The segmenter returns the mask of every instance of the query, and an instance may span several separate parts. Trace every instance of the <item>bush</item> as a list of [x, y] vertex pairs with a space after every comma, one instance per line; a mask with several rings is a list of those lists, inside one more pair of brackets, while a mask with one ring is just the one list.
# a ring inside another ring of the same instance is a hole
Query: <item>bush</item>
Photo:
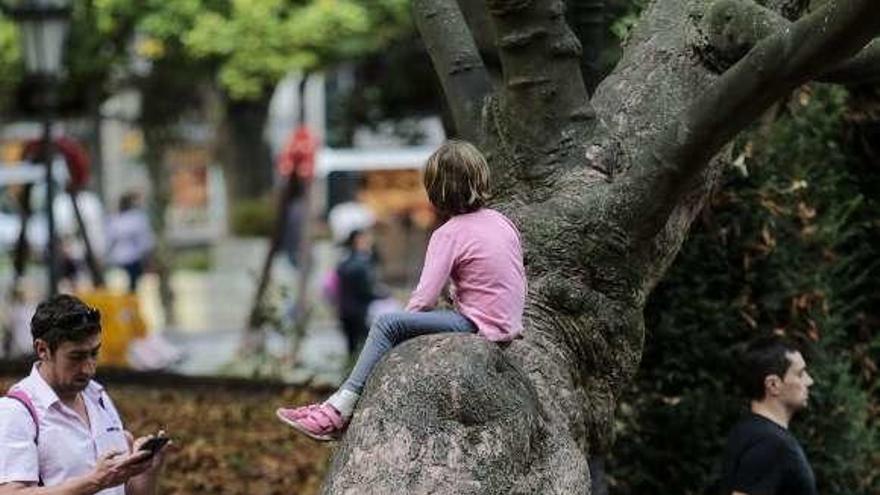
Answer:
[[276, 211], [275, 210], [276, 206], [270, 197], [256, 199], [240, 200], [232, 206], [230, 227], [233, 234], [237, 236], [248, 237], [267, 237], [271, 236], [275, 225]]
[[816, 380], [809, 410], [793, 421], [793, 431], [803, 444], [816, 473], [820, 493], [835, 495], [876, 494], [880, 489], [877, 381], [875, 364], [880, 338], [866, 328], [878, 315], [880, 288], [876, 248], [879, 240], [876, 192], [865, 189], [846, 152], [846, 91], [820, 85], [797, 92], [781, 118], [772, 126], [752, 132], [739, 143], [745, 169], [734, 167], [725, 174], [725, 185], [696, 223], [674, 266], [654, 293], [646, 311], [648, 331], [641, 370], [631, 388], [624, 395], [618, 420], [618, 442], [608, 465], [613, 494], [698, 494], [718, 476], [717, 467], [728, 431], [747, 405], [733, 384], [735, 347], [759, 333], [774, 330], [809, 343], [808, 365]]
[[213, 267], [213, 260], [210, 248], [202, 246], [199, 247], [189, 248], [178, 250], [175, 254], [173, 260], [174, 270], [188, 270], [205, 272], [210, 271]]

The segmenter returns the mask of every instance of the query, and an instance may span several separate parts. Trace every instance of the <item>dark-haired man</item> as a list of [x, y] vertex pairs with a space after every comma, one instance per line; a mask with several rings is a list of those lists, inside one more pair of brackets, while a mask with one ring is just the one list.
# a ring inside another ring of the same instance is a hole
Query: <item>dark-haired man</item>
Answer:
[[789, 423], [796, 412], [806, 407], [813, 379], [807, 371], [804, 357], [793, 344], [778, 336], [766, 336], [751, 342], [743, 354], [742, 371], [743, 385], [750, 401], [750, 413], [735, 426], [729, 436], [723, 463], [722, 494], [727, 495], [813, 495], [817, 493], [813, 471], [799, 443], [788, 429]]
[[60, 295], [43, 302], [37, 308], [31, 322], [34, 349], [38, 358], [29, 376], [15, 384], [0, 401], [0, 495], [60, 495], [64, 494], [145, 495], [155, 493], [157, 476], [163, 462], [164, 447], [153, 456], [139, 447], [151, 437], [143, 437], [135, 440], [124, 430], [119, 414], [103, 388], [93, 380], [101, 339], [100, 313], [70, 295]]

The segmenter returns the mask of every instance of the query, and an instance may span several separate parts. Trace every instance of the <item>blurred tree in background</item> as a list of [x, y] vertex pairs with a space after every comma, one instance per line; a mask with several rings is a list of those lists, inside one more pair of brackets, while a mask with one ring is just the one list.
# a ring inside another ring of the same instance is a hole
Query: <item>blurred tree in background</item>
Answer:
[[[150, 205], [155, 228], [159, 235], [156, 260], [165, 315], [174, 315], [173, 300], [167, 276], [171, 253], [164, 236], [166, 210], [170, 201], [170, 173], [165, 162], [166, 151], [184, 138], [186, 124], [207, 123], [216, 128], [217, 158], [224, 168], [229, 202], [233, 207], [242, 200], [263, 201], [273, 186], [272, 155], [263, 137], [271, 95], [278, 83], [290, 72], [326, 70], [341, 62], [374, 53], [413, 32], [407, 0], [305, 0], [292, 2], [276, 0], [88, 0], [74, 3], [73, 22], [66, 61], [67, 74], [59, 90], [61, 114], [91, 120], [93, 125], [90, 147], [98, 176], [102, 168], [100, 135], [101, 105], [110, 96], [133, 88], [139, 95], [141, 103], [137, 124], [143, 134], [143, 158], [151, 183]], [[22, 70], [13, 24], [0, 17], [0, 100], [26, 107], [28, 84], [19, 84]], [[26, 108], [17, 108], [14, 117], [20, 117]]]
[[361, 0], [315, 0], [304, 2], [290, 2], [278, 0], [233, 0], [220, 3], [218, 8], [209, 9], [197, 17], [192, 27], [181, 37], [191, 56], [209, 62], [214, 68], [215, 79], [222, 96], [224, 117], [223, 138], [218, 142], [228, 144], [222, 151], [229, 190], [230, 200], [253, 199], [265, 194], [271, 188], [272, 178], [271, 158], [262, 133], [268, 116], [269, 101], [276, 86], [291, 71], [308, 72], [327, 69], [336, 64], [378, 51], [405, 34], [413, 31], [406, 0], [365, 1]]
[[354, 145], [354, 134], [357, 129], [365, 127], [376, 129], [383, 124], [394, 123], [394, 135], [404, 138], [405, 143], [416, 144], [425, 136], [420, 135], [421, 128], [413, 121], [417, 118], [442, 114], [449, 132], [451, 126], [442, 96], [442, 90], [433, 69], [423, 42], [414, 32], [407, 37], [379, 53], [357, 59], [354, 63], [349, 64], [350, 72], [333, 74], [328, 81], [327, 124], [326, 145], [333, 147], [349, 147]]
[[[271, 158], [262, 134], [267, 115], [269, 98], [278, 83], [291, 71], [314, 71], [332, 68], [335, 64], [376, 53], [414, 32], [407, 0], [305, 0], [292, 2], [279, 0], [89, 0], [75, 3], [66, 67], [68, 74], [61, 89], [62, 113], [75, 116], [98, 115], [100, 104], [109, 96], [129, 87], [139, 90], [143, 101], [140, 123], [144, 128], [147, 154], [154, 153], [161, 159], [163, 150], [173, 138], [174, 127], [192, 111], [211, 116], [212, 89], [220, 96], [219, 126], [226, 146], [219, 155], [224, 163], [230, 199], [256, 198], [266, 193], [272, 186]], [[22, 74], [16, 31], [12, 23], [0, 16], [0, 99], [7, 103], [14, 94]]]
[[809, 344], [808, 364], [816, 380], [809, 409], [793, 422], [794, 433], [801, 439], [815, 470], [821, 494], [876, 494], [880, 488], [880, 399], [878, 395], [877, 364], [880, 348], [876, 324], [880, 311], [880, 266], [876, 246], [880, 245], [880, 195], [865, 175], [877, 171], [858, 166], [846, 90], [818, 85], [800, 89], [788, 102], [779, 103], [766, 122], [741, 139], [739, 158], [729, 167], [724, 186], [696, 224], [670, 272], [653, 295], [645, 315], [648, 329], [644, 356], [638, 376], [622, 402], [617, 426], [618, 438], [611, 464], [612, 494], [700, 494], [715, 479], [726, 434], [746, 405], [734, 382], [736, 347], [760, 332], [776, 330]]
[[10, 93], [14, 91], [19, 82], [21, 72], [20, 63], [21, 65], [20, 46], [18, 39], [17, 30], [12, 21], [0, 14], [0, 111], [7, 109]]
[[349, 60], [383, 49], [401, 35], [412, 31], [407, 1], [399, 0], [364, 1], [342, 0], [318, 0], [306, 2], [290, 2], [279, 0], [233, 0], [221, 9], [211, 10], [198, 17], [193, 27], [185, 36], [185, 44], [195, 56], [215, 59], [218, 69], [217, 76], [221, 87], [235, 100], [259, 99], [291, 70], [309, 71], [322, 69], [342, 61]]

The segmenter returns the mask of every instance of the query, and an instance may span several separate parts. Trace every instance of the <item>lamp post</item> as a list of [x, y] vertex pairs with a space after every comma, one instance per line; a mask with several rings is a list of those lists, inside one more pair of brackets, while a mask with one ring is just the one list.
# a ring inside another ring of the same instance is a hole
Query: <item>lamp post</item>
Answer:
[[4, 0], [3, 10], [19, 25], [26, 71], [29, 77], [43, 86], [43, 141], [41, 157], [46, 167], [47, 202], [46, 211], [48, 233], [47, 248], [47, 261], [49, 277], [49, 296], [57, 295], [58, 283], [58, 251], [54, 213], [55, 183], [53, 179], [51, 120], [55, 102], [55, 85], [61, 74], [65, 42], [69, 29], [71, 8], [69, 0]]

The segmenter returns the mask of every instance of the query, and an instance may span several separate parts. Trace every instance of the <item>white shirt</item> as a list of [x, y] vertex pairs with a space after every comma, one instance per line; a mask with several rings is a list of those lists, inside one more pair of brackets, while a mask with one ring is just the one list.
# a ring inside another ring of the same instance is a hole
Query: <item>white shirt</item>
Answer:
[[[24, 391], [30, 396], [40, 423], [38, 445], [34, 441], [37, 431], [31, 416], [25, 406], [16, 400], [5, 397], [0, 399], [0, 483], [15, 482], [36, 482], [41, 479], [45, 486], [57, 485], [71, 478], [88, 473], [93, 469], [99, 457], [111, 451], [129, 452], [120, 416], [102, 386], [92, 380], [82, 394], [89, 418], [90, 426], [71, 408], [62, 403], [55, 392], [40, 375], [35, 364], [30, 375], [13, 386]], [[125, 495], [124, 484], [98, 492], [99, 495]]]
[[118, 265], [123, 265], [143, 260], [153, 247], [154, 243], [154, 237], [147, 214], [138, 207], [118, 214], [110, 219], [107, 230], [108, 256], [111, 263]]

